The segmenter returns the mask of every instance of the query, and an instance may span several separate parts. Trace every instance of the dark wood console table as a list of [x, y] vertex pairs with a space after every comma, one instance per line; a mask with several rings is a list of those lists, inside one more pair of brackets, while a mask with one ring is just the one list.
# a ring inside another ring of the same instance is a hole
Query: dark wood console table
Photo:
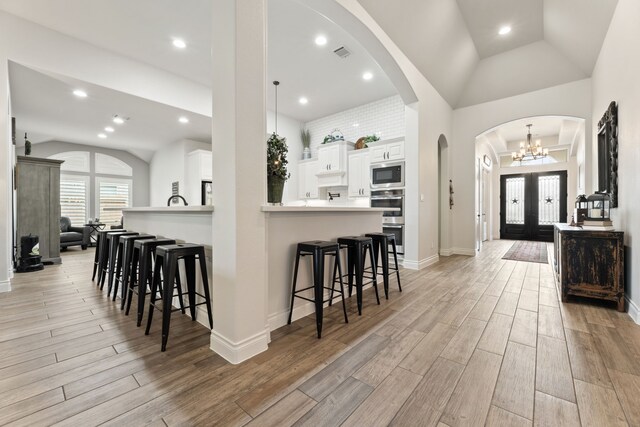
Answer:
[[554, 231], [554, 267], [559, 279], [561, 287], [562, 301], [566, 302], [569, 295], [573, 295], [612, 301], [616, 302], [618, 311], [624, 311], [625, 306], [624, 295], [624, 233], [620, 231], [604, 231], [584, 230], [578, 227], [572, 227], [565, 224], [555, 224]]

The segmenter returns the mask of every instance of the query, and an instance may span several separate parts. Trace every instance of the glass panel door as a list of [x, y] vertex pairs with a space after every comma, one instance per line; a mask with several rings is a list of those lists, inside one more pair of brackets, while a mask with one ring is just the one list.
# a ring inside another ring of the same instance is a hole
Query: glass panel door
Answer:
[[525, 177], [506, 178], [506, 224], [525, 224]]
[[560, 221], [560, 175], [549, 175], [545, 176], [538, 176], [538, 225], [552, 225]]

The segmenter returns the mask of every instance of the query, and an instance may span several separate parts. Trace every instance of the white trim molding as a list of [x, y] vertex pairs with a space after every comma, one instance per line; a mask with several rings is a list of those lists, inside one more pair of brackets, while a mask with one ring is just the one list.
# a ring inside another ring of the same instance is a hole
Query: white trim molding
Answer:
[[233, 364], [238, 364], [249, 359], [254, 356], [267, 350], [270, 337], [270, 333], [267, 329], [238, 342], [234, 342], [213, 330], [211, 331], [210, 344], [210, 349], [228, 361]]
[[636, 324], [640, 324], [640, 308], [630, 299], [626, 296], [625, 295], [625, 299], [627, 303], [628, 309], [628, 314]]
[[446, 249], [440, 249], [439, 254], [441, 256], [447, 256], [447, 257], [452, 255], [453, 253], [452, 249], [450, 248]]
[[439, 261], [439, 256], [440, 255], [436, 254], [419, 261], [416, 261], [404, 259], [402, 262], [404, 268], [412, 270], [421, 270], [427, 268], [427, 267], [436, 263]]
[[451, 253], [453, 254], [469, 256], [475, 256], [477, 255], [477, 251], [475, 249], [467, 248], [451, 248]]
[[11, 291], [11, 282], [10, 280], [6, 280], [4, 281], [0, 281], [0, 293], [9, 292]]

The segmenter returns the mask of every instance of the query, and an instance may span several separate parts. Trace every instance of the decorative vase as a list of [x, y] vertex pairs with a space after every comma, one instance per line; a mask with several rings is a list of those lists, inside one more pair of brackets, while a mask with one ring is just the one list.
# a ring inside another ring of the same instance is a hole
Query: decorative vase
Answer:
[[309, 159], [311, 158], [311, 152], [309, 147], [305, 147], [303, 151], [303, 155], [302, 160]]
[[268, 203], [282, 204], [283, 191], [285, 182], [284, 178], [276, 176], [269, 176], [268, 179], [268, 193], [267, 198]]

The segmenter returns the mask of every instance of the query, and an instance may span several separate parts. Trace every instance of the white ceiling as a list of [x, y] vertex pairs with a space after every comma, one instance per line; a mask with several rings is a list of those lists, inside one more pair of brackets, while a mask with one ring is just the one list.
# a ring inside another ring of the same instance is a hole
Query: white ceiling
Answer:
[[[410, 0], [359, 0], [363, 6], [450, 104], [457, 108], [537, 90], [590, 76], [618, 0]], [[74, 0], [0, 0], [0, 9], [95, 45], [166, 70], [209, 87], [211, 72], [210, 44], [212, 0], [120, 0], [98, 1]], [[307, 121], [391, 95], [395, 90], [385, 75], [355, 39], [335, 24], [292, 0], [269, 0], [268, 108], [273, 108], [272, 80], [279, 79], [279, 111], [302, 121]], [[37, 133], [40, 128], [44, 136], [85, 141], [95, 133], [92, 119], [117, 108], [135, 109], [137, 116], [154, 118], [150, 113], [164, 108], [123, 94], [103, 94], [105, 99], [112, 101], [91, 112], [82, 109], [84, 123], [77, 123], [89, 134], [79, 135], [69, 123], [63, 136], [63, 117], [46, 122], [50, 127], [35, 123], [38, 111], [43, 122], [47, 113], [41, 105], [27, 105], [34, 99], [22, 101], [23, 113], [30, 113], [21, 120]], [[140, 141], [160, 140], [152, 127], [140, 130], [135, 141], [112, 141], [133, 150], [151, 150], [151, 146]], [[338, 59], [331, 51], [342, 44], [354, 53], [347, 59]], [[177, 50], [171, 44], [172, 37], [181, 37], [189, 44], [185, 50]], [[312, 41], [319, 32], [328, 37], [328, 44], [320, 49]], [[496, 36], [499, 26], [510, 24], [514, 30], [505, 37]], [[373, 81], [364, 82], [361, 77], [365, 70], [374, 73]], [[308, 97], [310, 103], [304, 107], [297, 102], [300, 96]], [[73, 110], [73, 106], [58, 100], [63, 110]], [[178, 134], [183, 130], [179, 128], [161, 135]]]
[[[455, 109], [590, 77], [618, 0], [405, 0], [394, 2], [392, 8], [387, 0], [358, 0], [367, 11], [448, 102]], [[511, 25], [513, 31], [502, 38], [497, 33], [502, 25]]]
[[527, 125], [531, 124], [532, 140], [543, 139], [543, 143], [544, 147], [565, 146], [572, 149], [582, 135], [580, 131], [584, 124], [584, 119], [560, 116], [544, 116], [542, 117], [534, 117], [521, 119], [509, 122], [487, 131], [477, 137], [477, 140], [490, 145], [496, 154], [507, 153], [516, 150], [520, 142], [525, 141], [528, 132]]
[[[55, 74], [40, 72], [12, 62], [9, 67], [12, 114], [16, 117], [17, 139], [21, 143], [26, 131], [32, 143], [56, 140], [124, 150], [148, 161], [156, 150], [164, 145], [184, 139], [190, 139], [206, 142], [211, 140], [211, 118], [127, 94]], [[119, 125], [112, 123], [114, 114], [130, 118], [125, 124]], [[71, 93], [76, 89], [82, 89], [89, 95], [85, 98], [78, 98]], [[180, 124], [177, 119], [183, 115], [189, 119], [189, 124]], [[111, 134], [104, 131], [105, 126], [111, 126], [116, 130]], [[99, 139], [98, 133], [108, 134], [107, 139]]]

